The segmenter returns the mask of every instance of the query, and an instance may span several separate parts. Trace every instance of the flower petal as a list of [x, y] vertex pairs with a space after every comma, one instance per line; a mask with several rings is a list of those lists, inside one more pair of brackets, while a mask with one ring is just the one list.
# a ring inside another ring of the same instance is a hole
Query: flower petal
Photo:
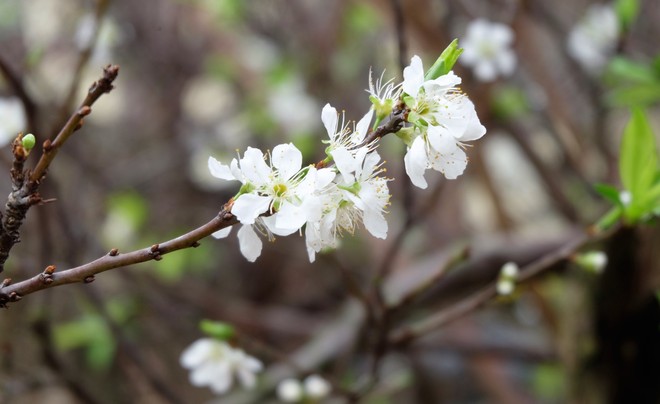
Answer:
[[422, 61], [420, 57], [416, 55], [411, 58], [411, 64], [404, 69], [403, 74], [404, 80], [402, 84], [403, 91], [412, 97], [416, 97], [418, 93], [420, 88], [424, 82], [424, 73]]
[[274, 167], [278, 169], [279, 177], [284, 180], [288, 180], [299, 171], [300, 171], [302, 163], [302, 153], [291, 143], [286, 144], [280, 144], [275, 147], [272, 152], [272, 162]]
[[224, 228], [212, 233], [212, 236], [217, 239], [221, 239], [226, 237], [230, 234], [232, 227], [230, 226], [225, 228]]
[[208, 167], [211, 174], [214, 177], [226, 180], [236, 180], [230, 169], [228, 165], [223, 164], [213, 157], [209, 157], [208, 162]]
[[404, 159], [405, 169], [412, 183], [419, 188], [426, 189], [428, 185], [424, 177], [425, 170], [427, 169], [428, 161], [423, 138], [420, 136], [414, 140], [412, 145], [405, 155]]
[[337, 110], [328, 103], [322, 109], [321, 119], [324, 125], [331, 140], [333, 140], [337, 132], [338, 117]]
[[262, 247], [262, 242], [258, 236], [253, 229], [251, 225], [244, 225], [238, 231], [237, 235], [239, 242], [241, 252], [244, 256], [249, 262], [255, 262], [257, 258], [261, 255]]
[[248, 147], [244, 154], [244, 156], [240, 161], [240, 168], [245, 177], [251, 182], [257, 185], [263, 185], [267, 183], [271, 170], [264, 160], [264, 157], [262, 151], [256, 148]]
[[351, 139], [354, 144], [358, 144], [362, 143], [365, 137], [369, 130], [369, 125], [372, 119], [374, 111], [373, 109], [370, 109], [356, 125], [355, 130]]
[[180, 358], [180, 363], [182, 367], [190, 369], [198, 366], [206, 361], [210, 353], [213, 349], [213, 345], [214, 341], [210, 338], [203, 338], [197, 340], [186, 349], [183, 352]]
[[232, 207], [231, 213], [235, 215], [241, 223], [247, 225], [254, 224], [256, 218], [263, 213], [264, 213], [269, 209], [272, 198], [253, 194], [242, 194], [237, 198]]

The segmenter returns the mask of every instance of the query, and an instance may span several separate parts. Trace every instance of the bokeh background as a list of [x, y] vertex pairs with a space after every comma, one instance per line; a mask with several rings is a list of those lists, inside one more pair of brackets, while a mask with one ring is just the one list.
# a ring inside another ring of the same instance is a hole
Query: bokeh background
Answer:
[[[390, 238], [378, 241], [361, 230], [343, 240], [341, 248], [309, 265], [303, 239], [296, 235], [265, 244], [262, 256], [252, 265], [241, 256], [236, 238], [203, 240], [200, 247], [167, 255], [163, 260], [106, 272], [89, 285], [69, 285], [31, 295], [0, 313], [0, 402], [22, 403], [278, 402], [267, 382], [255, 393], [216, 398], [208, 390], [191, 386], [178, 358], [183, 349], [202, 335], [197, 325], [202, 318], [232, 323], [241, 333], [240, 346], [267, 363], [270, 381], [296, 373], [285, 365], [287, 357], [351, 389], [367, 371], [362, 310], [348, 291], [343, 270], [365, 285], [382, 265], [392, 269], [385, 289], [392, 297], [432, 278], [456, 249], [470, 244], [471, 259], [440, 280], [397, 320], [402, 324], [445, 309], [495, 278], [504, 261], [525, 264], [557, 248], [604, 213], [609, 205], [593, 191], [593, 183], [617, 183], [617, 147], [632, 104], [646, 106], [657, 134], [660, 130], [656, 104], [660, 97], [659, 65], [660, 2], [641, 0], [639, 15], [608, 56], [617, 61], [597, 72], [587, 71], [567, 52], [567, 38], [593, 1], [578, 0], [400, 0], [272, 0], [268, 1], [202, 0], [91, 1], [75, 0], [1, 0], [0, 5], [0, 59], [21, 82], [30, 100], [25, 129], [42, 141], [52, 136], [108, 62], [122, 66], [115, 90], [98, 101], [82, 130], [76, 133], [55, 160], [41, 194], [56, 201], [32, 209], [3, 275], [18, 280], [33, 276], [52, 264], [63, 270], [93, 260], [113, 248], [129, 252], [177, 236], [210, 220], [238, 188], [209, 176], [206, 166], [209, 154], [226, 162], [248, 146], [270, 149], [281, 142], [295, 142], [309, 163], [323, 158], [321, 108], [327, 101], [357, 121], [370, 106], [367, 93], [369, 73], [401, 78], [401, 65], [418, 53], [428, 67], [453, 38], [463, 38], [469, 22], [479, 17], [509, 25], [515, 33], [513, 45], [518, 61], [513, 75], [483, 84], [460, 62], [455, 69], [489, 133], [468, 149], [470, 164], [461, 178], [450, 182], [429, 171], [429, 190], [422, 191], [406, 185], [403, 163], [404, 146], [395, 138], [385, 138], [380, 147], [391, 181]], [[498, 301], [433, 333], [403, 351], [389, 353], [383, 360], [381, 379], [363, 403], [603, 402], [605, 380], [590, 374], [599, 342], [595, 327], [600, 275], [564, 264], [518, 291], [515, 298]], [[0, 78], [0, 96], [8, 99], [17, 95], [6, 75]], [[632, 67], [655, 73], [656, 81], [639, 81]], [[8, 174], [11, 160], [10, 146], [2, 147], [0, 161]], [[649, 271], [643, 282], [657, 286], [657, 272]], [[657, 230], [643, 238], [648, 245], [658, 245]], [[648, 255], [650, 269], [658, 270], [657, 255]], [[9, 194], [9, 175], [3, 175], [0, 186]], [[97, 26], [97, 43], [90, 47]]]

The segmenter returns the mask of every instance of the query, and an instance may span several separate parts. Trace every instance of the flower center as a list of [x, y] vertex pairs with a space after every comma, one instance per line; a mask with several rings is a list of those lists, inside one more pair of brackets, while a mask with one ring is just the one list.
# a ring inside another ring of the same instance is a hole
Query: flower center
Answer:
[[273, 187], [273, 191], [275, 196], [277, 197], [281, 197], [285, 194], [287, 190], [287, 186], [284, 184], [280, 184], [275, 184]]

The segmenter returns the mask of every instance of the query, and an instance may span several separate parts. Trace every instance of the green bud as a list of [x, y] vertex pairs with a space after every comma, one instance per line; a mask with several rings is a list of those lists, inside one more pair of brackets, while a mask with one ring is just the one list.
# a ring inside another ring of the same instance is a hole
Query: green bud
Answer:
[[200, 327], [201, 331], [211, 337], [221, 341], [226, 341], [234, 337], [236, 333], [234, 327], [229, 324], [223, 322], [219, 322], [205, 319], [200, 322]]
[[32, 134], [28, 134], [22, 137], [22, 145], [25, 150], [29, 152], [35, 145], [36, 141], [36, 137]]
[[450, 72], [461, 54], [462, 54], [463, 50], [462, 48], [458, 48], [458, 40], [454, 39], [447, 47], [432, 66], [425, 74], [425, 80], [433, 80]]
[[396, 136], [403, 140], [403, 141], [407, 146], [411, 146], [414, 139], [413, 137], [414, 129], [413, 127], [405, 127], [407, 128], [403, 128], [397, 132], [396, 131]]
[[597, 274], [602, 273], [606, 265], [608, 260], [607, 256], [604, 252], [598, 251], [589, 251], [574, 257], [573, 262], [585, 270], [589, 272]]

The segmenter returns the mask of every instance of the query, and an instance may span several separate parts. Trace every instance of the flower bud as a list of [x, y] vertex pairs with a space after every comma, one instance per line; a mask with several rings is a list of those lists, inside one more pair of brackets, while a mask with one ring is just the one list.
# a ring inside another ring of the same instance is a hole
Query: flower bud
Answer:
[[35, 136], [34, 135], [30, 133], [22, 137], [22, 145], [25, 150], [29, 153], [30, 150], [35, 146], [36, 140]]
[[294, 379], [286, 379], [279, 383], [277, 390], [277, 394], [279, 399], [284, 402], [292, 403], [300, 401], [303, 397], [303, 389], [299, 381]]
[[608, 257], [604, 252], [600, 251], [590, 251], [585, 253], [575, 256], [573, 260], [575, 264], [576, 264], [586, 270], [586, 271], [598, 274], [602, 273], [608, 261]]
[[326, 380], [321, 377], [317, 375], [309, 375], [304, 381], [304, 385], [306, 396], [317, 400], [325, 397], [329, 394], [331, 390], [331, 386]]

